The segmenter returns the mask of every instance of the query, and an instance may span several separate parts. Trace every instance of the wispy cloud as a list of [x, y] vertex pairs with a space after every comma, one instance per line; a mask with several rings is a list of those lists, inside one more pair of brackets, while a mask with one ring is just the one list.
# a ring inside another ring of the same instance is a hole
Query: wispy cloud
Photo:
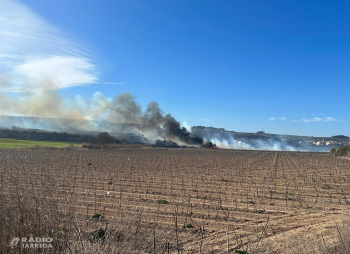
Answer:
[[0, 39], [1, 43], [0, 52], [0, 91], [20, 92], [39, 89], [57, 89], [78, 86], [85, 86], [99, 81], [99, 74], [95, 65], [87, 49], [70, 39], [53, 26], [48, 23], [25, 6], [14, 0], [8, 1], [0, 0]]
[[[70, 87], [80, 85], [84, 85], [95, 82], [97, 81], [96, 72], [93, 65], [86, 58], [67, 56], [54, 56], [46, 58], [28, 59], [24, 63], [17, 66], [13, 69], [27, 79], [24, 82], [24, 86], [20, 86], [21, 90], [48, 89], [51, 87], [54, 89]], [[45, 84], [45, 82], [40, 82], [46, 79], [50, 79], [51, 83], [50, 87], [38, 87], [38, 84]]]
[[297, 122], [325, 122], [334, 121], [338, 121], [338, 120], [332, 117], [326, 117], [322, 118], [316, 117], [312, 117], [314, 118], [302, 118], [295, 120], [292, 121]]
[[278, 117], [280, 118], [273, 117], [269, 117], [268, 120], [270, 121], [281, 120], [285, 120], [288, 118], [286, 117]]
[[209, 119], [202, 119], [202, 121], [203, 121], [207, 122], [211, 120]]
[[326, 117], [325, 116], [324, 121], [338, 121], [338, 120], [332, 117]]
[[318, 117], [314, 117], [310, 119], [312, 122], [318, 122], [323, 120], [323, 119]]

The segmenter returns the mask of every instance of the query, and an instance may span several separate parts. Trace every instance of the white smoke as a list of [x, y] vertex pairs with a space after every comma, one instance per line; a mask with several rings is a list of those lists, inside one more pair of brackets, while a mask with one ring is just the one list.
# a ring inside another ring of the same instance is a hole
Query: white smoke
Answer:
[[232, 134], [226, 135], [225, 134], [225, 138], [221, 137], [218, 137], [218, 135], [213, 134], [210, 136], [206, 138], [210, 138], [212, 142], [216, 144], [218, 148], [227, 149], [250, 150], [259, 150], [282, 151], [302, 151], [302, 150], [275, 140], [268, 140], [266, 141], [258, 139], [255, 139], [251, 141], [247, 142], [236, 140]]
[[183, 121], [182, 126], [183, 127], [184, 127], [189, 131], [191, 131], [191, 126], [186, 122], [188, 121]]
[[230, 139], [223, 139], [213, 138], [211, 141], [216, 144], [218, 148], [227, 149], [238, 149], [243, 150], [241, 149], [248, 150], [252, 150], [252, 147], [248, 144], [244, 142], [235, 140], [233, 137], [228, 138]]
[[281, 151], [301, 151], [301, 150], [289, 145], [287, 145], [281, 142], [277, 141], [272, 141], [268, 142], [260, 140], [255, 140], [253, 146], [253, 150], [257, 150], [256, 149], [260, 150], [264, 150]]
[[[83, 131], [110, 131], [115, 132], [118, 126], [125, 126], [118, 131], [125, 132], [132, 132], [136, 134], [144, 134], [147, 138], [152, 140], [161, 139], [171, 140], [183, 144], [201, 145], [203, 141], [202, 138], [192, 134], [173, 117], [169, 114], [165, 114], [156, 102], [150, 102], [144, 111], [131, 93], [120, 93], [113, 98], [109, 98], [99, 92], [95, 93], [92, 98], [85, 99], [78, 95], [73, 99], [63, 98], [57, 90], [39, 90], [16, 95], [15, 98], [0, 92], [0, 115], [22, 116], [29, 117], [29, 119], [20, 119], [27, 122], [24, 126], [29, 127], [28, 121], [31, 121], [32, 127], [55, 130], [56, 129], [68, 131], [74, 130]], [[48, 80], [47, 85], [51, 84]], [[23, 127], [22, 123], [19, 127]]]

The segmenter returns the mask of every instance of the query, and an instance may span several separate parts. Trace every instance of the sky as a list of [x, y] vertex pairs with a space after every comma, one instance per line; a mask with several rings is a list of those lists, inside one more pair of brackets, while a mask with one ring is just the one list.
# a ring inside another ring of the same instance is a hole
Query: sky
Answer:
[[317, 136], [350, 135], [349, 123], [350, 119], [349, 83], [350, 79], [350, 1], [274, 1], [244, 0], [238, 1], [156, 0], [103, 0], [51, 0], [0, 0], [0, 91], [14, 99], [25, 93], [38, 90], [56, 90], [65, 98], [92, 98], [97, 91], [110, 99], [122, 92], [131, 92], [144, 109], [150, 101], [157, 101], [164, 112], [169, 113], [186, 126], [211, 126], [239, 132], [251, 132], [264, 131], [268, 133]]

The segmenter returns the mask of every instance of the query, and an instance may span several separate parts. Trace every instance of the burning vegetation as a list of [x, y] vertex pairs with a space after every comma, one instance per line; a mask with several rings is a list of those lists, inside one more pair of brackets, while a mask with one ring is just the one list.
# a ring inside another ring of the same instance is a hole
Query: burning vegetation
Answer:
[[217, 148], [216, 144], [211, 142], [212, 141], [208, 141], [201, 145], [202, 149], [203, 148], [218, 149]]

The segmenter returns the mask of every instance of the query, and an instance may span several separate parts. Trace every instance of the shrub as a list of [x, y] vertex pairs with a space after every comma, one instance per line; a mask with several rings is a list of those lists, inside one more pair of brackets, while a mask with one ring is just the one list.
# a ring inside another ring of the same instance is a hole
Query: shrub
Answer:
[[168, 204], [169, 202], [165, 200], [157, 200], [157, 203], [160, 204]]
[[98, 146], [97, 145], [84, 143], [83, 145], [82, 143], [82, 148], [87, 149], [98, 149]]
[[193, 226], [190, 222], [189, 224], [187, 224], [186, 223], [185, 228], [193, 228]]
[[97, 230], [90, 233], [90, 237], [94, 239], [104, 239], [106, 234], [105, 230], [104, 230], [101, 228]]
[[350, 147], [348, 146], [341, 146], [343, 147], [336, 148], [332, 148], [330, 151], [330, 153], [336, 156], [346, 156], [350, 155]]
[[97, 220], [101, 218], [101, 214], [97, 214], [99, 213], [95, 214], [90, 218], [96, 220]]
[[344, 146], [342, 147], [340, 147], [336, 153], [336, 156], [344, 156], [348, 155], [349, 151], [350, 151], [350, 147]]

